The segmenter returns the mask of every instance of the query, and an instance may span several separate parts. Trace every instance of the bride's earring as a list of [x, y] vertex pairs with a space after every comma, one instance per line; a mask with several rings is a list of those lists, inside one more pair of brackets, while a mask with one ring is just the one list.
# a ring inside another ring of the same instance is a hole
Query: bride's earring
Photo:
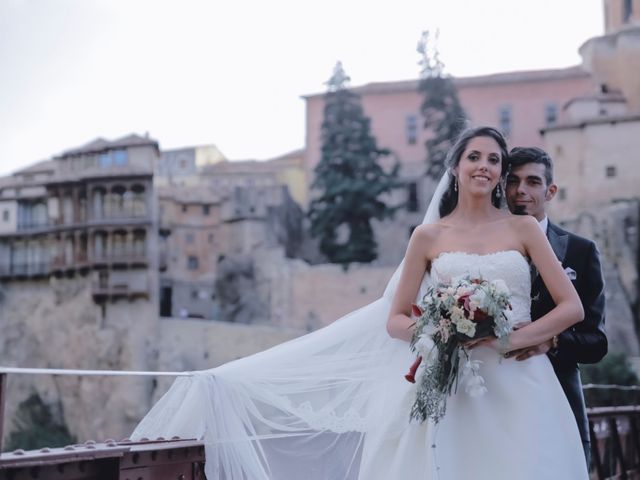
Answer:
[[458, 181], [457, 177], [455, 177], [454, 184], [454, 191], [457, 192], [458, 190]]
[[501, 198], [502, 196], [502, 189], [500, 184], [498, 184], [496, 190], [496, 196], [497, 198]]

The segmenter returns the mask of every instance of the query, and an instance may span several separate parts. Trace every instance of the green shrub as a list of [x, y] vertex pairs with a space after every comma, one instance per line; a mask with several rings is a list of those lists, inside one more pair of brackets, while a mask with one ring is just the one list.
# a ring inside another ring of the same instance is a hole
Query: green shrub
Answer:
[[17, 449], [31, 450], [46, 447], [60, 447], [75, 443], [75, 438], [71, 435], [66, 426], [55, 419], [49, 405], [45, 404], [39, 395], [35, 393], [19, 404], [13, 423], [14, 430], [9, 434], [5, 448], [8, 452]]
[[[618, 385], [625, 386], [638, 385], [639, 381], [637, 375], [633, 370], [626, 355], [622, 353], [613, 352], [606, 355], [602, 361], [596, 364], [581, 366], [581, 376], [583, 384]], [[585, 397], [588, 407], [610, 406], [621, 405], [633, 405], [640, 404], [640, 392], [611, 389], [585, 389]]]

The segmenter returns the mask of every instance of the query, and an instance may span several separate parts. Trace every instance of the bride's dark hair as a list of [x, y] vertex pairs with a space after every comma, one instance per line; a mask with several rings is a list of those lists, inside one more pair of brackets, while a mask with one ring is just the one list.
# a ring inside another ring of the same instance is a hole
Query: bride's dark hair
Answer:
[[[457, 205], [458, 201], [458, 193], [455, 188], [456, 178], [453, 174], [453, 170], [459, 163], [462, 155], [471, 139], [478, 137], [488, 137], [494, 139], [500, 148], [501, 156], [501, 178], [505, 178], [508, 167], [508, 150], [505, 138], [498, 130], [492, 127], [483, 126], [485, 127], [469, 128], [460, 133], [455, 143], [448, 153], [445, 162], [447, 168], [451, 174], [451, 178], [447, 189], [442, 196], [439, 207], [440, 218], [444, 217], [453, 211]], [[500, 208], [504, 191], [501, 197], [497, 196], [497, 186], [492, 193], [492, 203], [496, 208]]]

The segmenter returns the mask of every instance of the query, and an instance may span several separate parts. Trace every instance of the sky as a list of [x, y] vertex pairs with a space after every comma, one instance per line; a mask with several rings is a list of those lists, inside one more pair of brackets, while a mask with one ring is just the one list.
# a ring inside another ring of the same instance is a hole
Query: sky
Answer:
[[336, 62], [340, 59], [353, 85], [416, 78], [419, 70], [416, 44], [423, 30], [439, 31], [439, 51], [447, 72], [457, 77], [518, 70], [564, 67], [580, 63], [578, 48], [587, 38], [603, 34], [603, 0], [173, 0], [0, 0], [0, 176], [101, 137], [113, 139], [132, 133], [148, 133], [165, 149], [214, 143], [230, 159], [267, 159], [304, 147], [304, 94], [322, 92]]

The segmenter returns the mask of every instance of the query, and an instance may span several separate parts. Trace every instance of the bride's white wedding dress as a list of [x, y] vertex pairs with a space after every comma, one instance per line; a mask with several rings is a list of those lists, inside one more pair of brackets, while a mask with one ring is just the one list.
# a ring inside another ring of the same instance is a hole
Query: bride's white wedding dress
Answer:
[[[472, 357], [483, 362], [479, 370], [486, 382], [487, 394], [477, 398], [469, 397], [462, 388], [448, 400], [446, 417], [436, 426], [408, 421], [415, 387], [402, 378], [413, 360], [407, 343], [389, 338], [385, 327], [394, 286], [394, 279], [382, 298], [321, 330], [247, 358], [177, 380], [167, 394], [151, 410], [132, 434], [133, 439], [177, 436], [204, 440], [206, 448], [206, 472], [209, 480], [298, 480], [382, 479], [487, 480], [588, 479], [579, 433], [568, 403], [546, 356], [536, 356], [522, 362], [501, 359], [496, 351], [483, 346], [473, 350]], [[530, 265], [519, 252], [508, 250], [484, 256], [452, 251], [441, 255], [432, 262], [431, 278], [426, 275], [421, 294], [429, 281], [444, 281], [461, 274], [480, 275], [488, 280], [502, 278], [512, 290], [513, 323], [530, 320]]]

